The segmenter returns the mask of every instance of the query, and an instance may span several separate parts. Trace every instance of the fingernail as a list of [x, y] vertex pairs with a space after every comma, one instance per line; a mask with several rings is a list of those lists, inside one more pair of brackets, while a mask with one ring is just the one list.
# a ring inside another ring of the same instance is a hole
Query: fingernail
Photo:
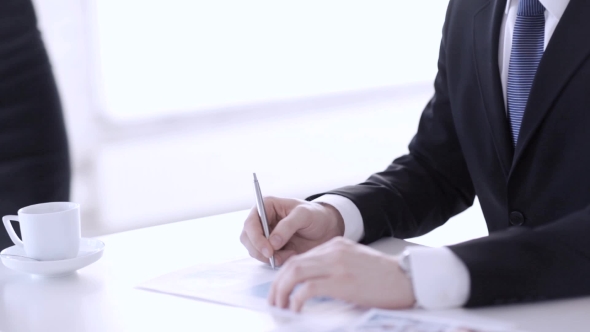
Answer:
[[278, 249], [281, 245], [282, 244], [282, 240], [280, 236], [278, 235], [272, 235], [270, 239], [270, 243], [272, 244], [274, 248]]
[[262, 251], [261, 251], [264, 256], [268, 258], [270, 257], [270, 252], [267, 248], [263, 248]]

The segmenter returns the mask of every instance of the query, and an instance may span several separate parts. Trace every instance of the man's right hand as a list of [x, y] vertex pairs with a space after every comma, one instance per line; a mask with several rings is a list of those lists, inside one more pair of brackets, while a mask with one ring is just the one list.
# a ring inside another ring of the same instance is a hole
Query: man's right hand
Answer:
[[265, 197], [264, 203], [271, 233], [269, 239], [265, 237], [256, 205], [252, 209], [244, 224], [240, 240], [248, 250], [251, 256], [265, 263], [269, 263], [268, 258], [274, 255], [275, 262], [279, 267], [291, 256], [305, 252], [333, 238], [344, 234], [344, 223], [341, 215], [332, 205], [317, 203], [296, 199]]

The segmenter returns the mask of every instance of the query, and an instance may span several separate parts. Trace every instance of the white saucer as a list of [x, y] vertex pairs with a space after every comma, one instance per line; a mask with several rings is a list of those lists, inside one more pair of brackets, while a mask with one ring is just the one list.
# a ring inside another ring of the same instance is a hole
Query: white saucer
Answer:
[[[77, 257], [63, 260], [47, 261], [36, 261], [25, 258], [10, 256], [0, 256], [2, 263], [7, 267], [16, 271], [38, 275], [47, 276], [58, 276], [72, 273], [79, 269], [89, 265], [95, 262], [102, 257], [105, 244], [97, 239], [81, 238], [80, 243], [80, 249]], [[12, 246], [1, 251], [0, 255], [9, 255], [26, 256], [23, 247]]]

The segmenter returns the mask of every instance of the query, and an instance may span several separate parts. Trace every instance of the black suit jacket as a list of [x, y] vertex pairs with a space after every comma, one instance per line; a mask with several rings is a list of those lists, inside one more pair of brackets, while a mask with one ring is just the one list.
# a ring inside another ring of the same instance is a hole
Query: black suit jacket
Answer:
[[517, 146], [513, 149], [503, 97], [498, 65], [499, 32], [506, 0], [450, 0], [442, 36], [434, 96], [423, 111], [417, 133], [409, 145], [409, 153], [393, 161], [385, 171], [373, 175], [364, 183], [335, 190], [328, 193], [345, 196], [354, 202], [362, 214], [365, 230], [364, 243], [386, 236], [403, 238], [421, 235], [439, 226], [471, 205], [477, 194], [491, 235], [487, 237], [449, 247], [467, 265], [471, 278], [471, 291], [467, 306], [545, 299], [590, 294], [590, 0], [571, 0], [548, 44], [538, 68], [525, 112]]
[[[35, 14], [30, 0], [0, 0], [0, 216], [17, 213], [19, 208], [32, 204], [53, 201], [65, 201], [69, 200], [70, 171], [67, 139], [58, 95], [49, 60], [36, 25]], [[4, 226], [0, 226], [0, 250], [13, 244], [6, 233]]]

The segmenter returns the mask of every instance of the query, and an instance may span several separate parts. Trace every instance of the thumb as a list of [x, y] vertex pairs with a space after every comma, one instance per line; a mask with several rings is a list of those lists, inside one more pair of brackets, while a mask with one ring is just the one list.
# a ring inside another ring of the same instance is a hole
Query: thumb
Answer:
[[291, 238], [296, 232], [300, 230], [309, 226], [311, 222], [308, 213], [305, 213], [303, 209], [296, 207], [286, 217], [279, 221], [270, 235], [269, 240], [274, 249], [277, 250], [283, 247]]

